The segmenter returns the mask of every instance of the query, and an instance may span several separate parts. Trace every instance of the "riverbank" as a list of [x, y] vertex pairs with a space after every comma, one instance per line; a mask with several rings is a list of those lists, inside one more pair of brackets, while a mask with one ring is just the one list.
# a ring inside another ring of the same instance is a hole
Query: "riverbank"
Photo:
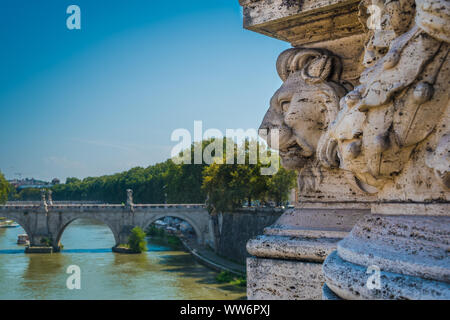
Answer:
[[219, 256], [210, 249], [203, 246], [197, 244], [195, 239], [191, 239], [180, 237], [181, 242], [186, 251], [190, 252], [197, 261], [202, 264], [216, 271], [221, 272], [225, 271], [237, 276], [246, 276], [246, 266], [239, 264], [233, 262]]
[[149, 228], [147, 233], [151, 240], [164, 245], [167, 245], [175, 249], [183, 249], [188, 252], [194, 257], [196, 261], [216, 271], [229, 273], [239, 277], [245, 277], [246, 273], [246, 266], [243, 264], [239, 264], [231, 261], [225, 258], [221, 257], [212, 250], [211, 249], [197, 243], [197, 238], [180, 234], [177, 235], [168, 233], [164, 230], [165, 229], [152, 227], [154, 228]]

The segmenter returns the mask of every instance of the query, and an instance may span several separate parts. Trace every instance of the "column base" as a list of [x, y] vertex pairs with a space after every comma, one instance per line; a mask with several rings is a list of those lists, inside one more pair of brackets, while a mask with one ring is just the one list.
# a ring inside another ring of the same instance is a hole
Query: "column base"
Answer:
[[370, 214], [361, 219], [355, 226], [349, 235], [338, 244], [337, 250], [327, 257], [324, 263], [323, 268], [327, 286], [323, 292], [330, 290], [337, 296], [343, 299], [441, 299], [450, 300], [450, 258], [448, 254], [450, 239], [450, 216], [426, 216]]
[[317, 300], [321, 299], [322, 289], [324, 282], [324, 278], [321, 271], [322, 264], [313, 262], [296, 261], [256, 258], [247, 258], [247, 298], [250, 300], [301, 300], [312, 299]]
[[339, 299], [354, 300], [359, 299], [376, 300], [374, 299], [391, 300], [450, 300], [450, 284], [448, 283], [395, 273], [380, 270], [380, 289], [375, 288], [370, 289], [368, 285], [373, 272], [367, 273], [368, 268], [345, 261], [339, 257], [338, 252], [336, 251], [326, 258], [323, 267], [323, 272], [325, 276], [326, 283], [323, 289], [325, 299]]
[[285, 212], [275, 224], [265, 229], [264, 234], [250, 240], [247, 244], [247, 250], [253, 257], [247, 259], [247, 296], [249, 300], [258, 299], [267, 300], [271, 299], [292, 300], [311, 300], [322, 299], [322, 289], [325, 279], [322, 273], [322, 264], [327, 255], [335, 250], [339, 241], [348, 234], [355, 222], [363, 215], [368, 212], [368, 209], [362, 209], [357, 205], [335, 204], [314, 203]]

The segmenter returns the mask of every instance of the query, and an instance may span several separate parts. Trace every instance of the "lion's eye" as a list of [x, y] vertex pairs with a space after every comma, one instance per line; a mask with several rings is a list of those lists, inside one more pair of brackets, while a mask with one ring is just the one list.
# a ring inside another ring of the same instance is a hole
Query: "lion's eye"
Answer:
[[287, 112], [289, 108], [290, 105], [290, 101], [281, 101], [280, 104], [281, 108], [283, 112]]

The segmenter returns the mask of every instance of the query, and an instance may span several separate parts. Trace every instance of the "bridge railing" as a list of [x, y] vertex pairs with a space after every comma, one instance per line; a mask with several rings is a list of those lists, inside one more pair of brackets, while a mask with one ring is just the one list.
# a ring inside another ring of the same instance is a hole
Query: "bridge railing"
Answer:
[[[106, 204], [105, 202], [99, 201], [53, 201], [54, 206], [55, 205], [71, 205], [69, 204], [77, 205], [84, 204]], [[7, 200], [6, 205], [39, 205], [41, 201], [8, 201]]]
[[[72, 203], [63, 204], [59, 203], [55, 203], [52, 205], [47, 205], [48, 209], [75, 209], [79, 208], [88, 209], [116, 209], [121, 208], [125, 206], [124, 204], [100, 204], [80, 203], [76, 204]], [[154, 208], [193, 208], [191, 209], [200, 208], [206, 208], [205, 204], [133, 204], [133, 207], [137, 209]], [[24, 210], [25, 209], [36, 209], [40, 207], [40, 203], [20, 203], [8, 203], [4, 205], [0, 205], [0, 209], [3, 208], [3, 210], [8, 209]]]
[[204, 208], [205, 206], [205, 204], [133, 204], [133, 206], [139, 208], [139, 207], [144, 208], [142, 207], [155, 208]]

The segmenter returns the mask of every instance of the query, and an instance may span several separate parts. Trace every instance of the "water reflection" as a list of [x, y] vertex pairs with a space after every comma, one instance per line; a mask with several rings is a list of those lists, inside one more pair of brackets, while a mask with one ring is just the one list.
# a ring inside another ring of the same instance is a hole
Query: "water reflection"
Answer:
[[28, 262], [22, 276], [22, 285], [26, 291], [33, 295], [33, 299], [44, 299], [51, 294], [55, 284], [54, 279], [55, 275], [60, 275], [64, 274], [68, 265], [70, 265], [70, 259], [68, 256], [57, 254], [45, 255], [31, 254], [26, 256]]

